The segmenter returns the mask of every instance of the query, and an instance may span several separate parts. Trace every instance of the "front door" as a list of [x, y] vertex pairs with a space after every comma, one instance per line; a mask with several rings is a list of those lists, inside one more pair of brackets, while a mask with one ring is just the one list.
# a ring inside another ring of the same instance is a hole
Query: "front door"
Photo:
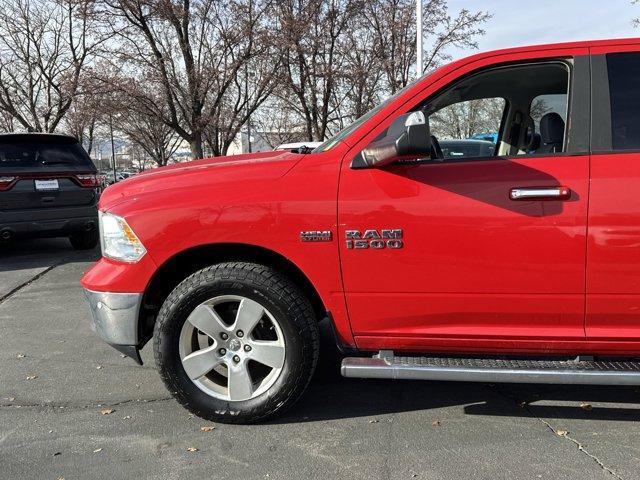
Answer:
[[[417, 107], [427, 114], [438, 146], [432, 157], [373, 169], [352, 169], [350, 163], [357, 151], [351, 150], [342, 165], [339, 199], [339, 236], [344, 286], [353, 332], [361, 349], [381, 345], [395, 349], [428, 348], [434, 350], [460, 349], [549, 350], [553, 341], [569, 343], [584, 340], [585, 258], [589, 157], [580, 141], [571, 138], [585, 132], [571, 131], [573, 115], [588, 111], [588, 106], [573, 107], [579, 95], [575, 76], [585, 74], [587, 65], [581, 56], [498, 68], [467, 77], [425, 100], [416, 99]], [[569, 109], [570, 88], [577, 88]]]

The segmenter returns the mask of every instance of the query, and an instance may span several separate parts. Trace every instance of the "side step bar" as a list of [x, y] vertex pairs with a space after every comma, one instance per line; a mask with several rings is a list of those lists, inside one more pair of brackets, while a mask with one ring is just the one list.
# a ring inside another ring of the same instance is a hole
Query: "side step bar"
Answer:
[[586, 356], [586, 360], [581, 357], [571, 360], [541, 360], [433, 357], [399, 357], [394, 355], [392, 351], [382, 351], [372, 358], [348, 357], [342, 360], [341, 374], [346, 377], [357, 378], [423, 380], [455, 381], [501, 383], [535, 383], [558, 384], [608, 385], [640, 385], [640, 361], [598, 361]]

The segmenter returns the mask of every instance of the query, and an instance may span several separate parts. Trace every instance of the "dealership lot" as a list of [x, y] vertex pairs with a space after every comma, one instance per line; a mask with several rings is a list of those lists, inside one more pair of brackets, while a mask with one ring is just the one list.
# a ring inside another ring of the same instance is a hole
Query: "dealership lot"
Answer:
[[339, 358], [335, 351], [325, 347], [319, 369], [306, 395], [288, 414], [267, 424], [250, 426], [215, 425], [193, 417], [170, 398], [155, 372], [150, 347], [143, 349], [144, 367], [139, 367], [96, 338], [89, 328], [88, 313], [77, 279], [98, 254], [73, 252], [66, 240], [42, 240], [1, 247], [0, 254], [0, 465], [1, 478], [96, 478], [386, 478], [401, 479], [494, 478], [525, 479], [537, 478], [635, 479], [640, 465], [640, 389], [617, 387], [581, 387], [373, 381], [344, 379], [338, 373]]

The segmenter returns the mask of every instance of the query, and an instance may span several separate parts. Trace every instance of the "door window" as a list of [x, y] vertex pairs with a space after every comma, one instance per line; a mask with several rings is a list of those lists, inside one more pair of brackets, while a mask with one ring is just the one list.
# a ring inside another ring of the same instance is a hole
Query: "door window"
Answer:
[[633, 150], [640, 149], [640, 53], [616, 53], [607, 55], [607, 66], [609, 81], [611, 112], [611, 130], [613, 150]]
[[[432, 151], [428, 158], [406, 161], [413, 162], [453, 162], [538, 154], [561, 154], [566, 151], [567, 139], [567, 108], [570, 80], [570, 61], [555, 60], [529, 64], [495, 68], [471, 75], [417, 106], [414, 110], [422, 110], [430, 122]], [[397, 138], [405, 130], [402, 115], [375, 139]]]
[[445, 107], [432, 114], [430, 118], [431, 133], [438, 139], [444, 159], [481, 158], [494, 156], [502, 118], [507, 102], [502, 98], [485, 98], [455, 103]]

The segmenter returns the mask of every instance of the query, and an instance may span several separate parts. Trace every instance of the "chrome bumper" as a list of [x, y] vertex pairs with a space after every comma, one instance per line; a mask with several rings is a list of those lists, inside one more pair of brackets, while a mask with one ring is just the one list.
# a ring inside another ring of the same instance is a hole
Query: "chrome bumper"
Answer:
[[92, 318], [92, 329], [106, 342], [118, 350], [134, 359], [137, 363], [142, 364], [138, 352], [139, 339], [138, 332], [138, 318], [142, 297], [142, 293], [120, 293], [98, 292], [84, 289], [85, 295], [88, 301]]

